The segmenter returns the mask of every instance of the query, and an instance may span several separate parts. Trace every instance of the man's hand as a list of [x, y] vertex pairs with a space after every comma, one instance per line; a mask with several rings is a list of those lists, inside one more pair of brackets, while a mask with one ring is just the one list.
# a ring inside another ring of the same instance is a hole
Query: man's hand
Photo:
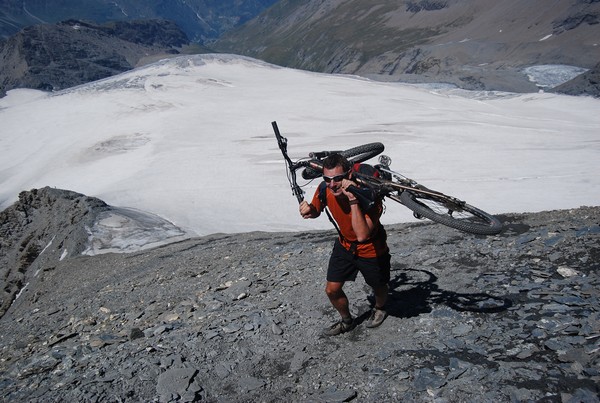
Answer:
[[308, 202], [304, 201], [302, 201], [299, 206], [299, 211], [301, 216], [306, 219], [310, 218], [314, 218], [314, 214], [315, 210]]
[[343, 193], [348, 199], [350, 201], [356, 200], [356, 197], [347, 189], [351, 186], [357, 187], [357, 184], [351, 180], [347, 179], [344, 179], [341, 184], [341, 188]]

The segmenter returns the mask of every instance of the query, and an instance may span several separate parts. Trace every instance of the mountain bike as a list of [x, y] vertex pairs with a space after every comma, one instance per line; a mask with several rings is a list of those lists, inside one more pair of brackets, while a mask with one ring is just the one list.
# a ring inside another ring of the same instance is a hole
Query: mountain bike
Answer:
[[[385, 155], [380, 155], [378, 162], [374, 167], [379, 174], [378, 176], [362, 174], [354, 171], [352, 178], [360, 187], [352, 186], [348, 188], [359, 200], [367, 202], [372, 201], [373, 197], [388, 198], [401, 204], [413, 211], [413, 215], [419, 219], [427, 218], [433, 221], [464, 232], [482, 235], [494, 235], [500, 233], [502, 229], [502, 224], [496, 217], [471, 205], [460, 199], [426, 187], [396, 171], [390, 170], [391, 158]], [[287, 174], [293, 194], [300, 204], [304, 199], [304, 191], [298, 183], [297, 171], [302, 170], [301, 175], [303, 179], [310, 181], [321, 176], [323, 169], [323, 160], [328, 156], [334, 153], [339, 153], [348, 159], [352, 164], [364, 162], [384, 152], [384, 145], [378, 142], [365, 144], [345, 150], [310, 152], [308, 157], [293, 161], [289, 156], [287, 151], [288, 139], [282, 136], [274, 120], [272, 126], [280, 149], [286, 163]]]

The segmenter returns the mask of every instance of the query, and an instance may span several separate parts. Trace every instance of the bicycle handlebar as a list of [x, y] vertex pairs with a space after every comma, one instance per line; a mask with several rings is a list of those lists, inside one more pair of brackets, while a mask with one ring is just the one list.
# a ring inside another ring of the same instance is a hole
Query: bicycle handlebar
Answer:
[[[304, 192], [297, 182], [296, 170], [305, 168], [302, 173], [303, 179], [313, 179], [319, 176], [323, 169], [323, 165], [321, 159], [335, 153], [340, 153], [340, 151], [328, 151], [314, 152], [309, 154], [311, 159], [307, 160], [302, 160], [294, 163], [289, 156], [287, 152], [287, 138], [282, 136], [278, 128], [276, 121], [272, 121], [272, 125], [278, 144], [286, 163], [288, 178], [293, 194], [300, 204], [304, 199]], [[368, 199], [375, 199], [372, 197], [368, 197], [363, 189], [352, 186], [350, 190], [357, 198], [361, 199], [361, 206], [363, 201], [368, 204]], [[372, 188], [372, 184], [357, 177], [356, 183]], [[306, 172], [311, 169], [314, 172]]]
[[272, 125], [273, 129], [278, 142], [279, 147], [283, 155], [287, 165], [288, 177], [293, 194], [297, 199], [300, 204], [304, 199], [304, 192], [297, 182], [296, 175], [296, 170], [298, 169], [289, 157], [287, 153], [287, 139], [281, 135], [276, 122], [273, 120]]

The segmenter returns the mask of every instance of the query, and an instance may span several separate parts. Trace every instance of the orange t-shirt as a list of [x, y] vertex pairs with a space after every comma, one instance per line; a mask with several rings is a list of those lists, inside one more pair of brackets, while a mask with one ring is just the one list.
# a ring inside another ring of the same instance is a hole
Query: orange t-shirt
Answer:
[[[326, 190], [326, 203], [341, 233], [340, 242], [348, 251], [356, 244], [356, 255], [360, 257], [369, 258], [373, 258], [388, 252], [388, 247], [386, 241], [387, 236], [385, 230], [379, 221], [383, 211], [383, 206], [380, 200], [366, 213], [376, 225], [376, 227], [370, 239], [363, 242], [357, 242], [357, 236], [352, 226], [351, 215], [351, 206], [346, 198], [337, 199], [328, 187]], [[325, 207], [321, 202], [319, 195], [319, 189], [316, 190], [311, 203], [317, 211], [322, 212]]]

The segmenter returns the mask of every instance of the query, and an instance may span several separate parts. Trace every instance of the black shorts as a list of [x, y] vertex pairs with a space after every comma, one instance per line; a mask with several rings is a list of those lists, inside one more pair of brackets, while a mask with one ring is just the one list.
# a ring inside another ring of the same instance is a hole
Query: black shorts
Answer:
[[388, 284], [390, 280], [390, 265], [391, 257], [389, 252], [375, 258], [364, 258], [355, 256], [354, 253], [347, 250], [340, 244], [339, 240], [336, 240], [329, 262], [327, 274], [327, 281], [334, 282], [338, 282], [355, 281], [358, 272], [360, 271], [366, 283], [372, 287], [376, 287]]

